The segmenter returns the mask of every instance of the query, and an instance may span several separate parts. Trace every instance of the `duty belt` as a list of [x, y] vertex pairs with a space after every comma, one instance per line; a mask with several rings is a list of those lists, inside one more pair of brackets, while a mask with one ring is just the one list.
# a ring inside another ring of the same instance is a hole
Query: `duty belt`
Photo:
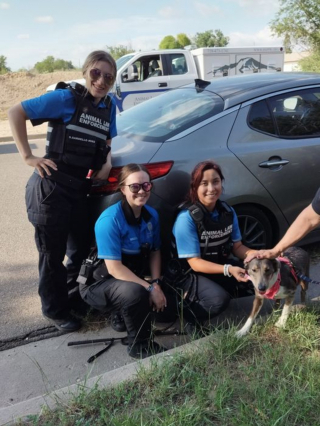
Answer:
[[[86, 179], [82, 180], [62, 172], [58, 170], [50, 169], [51, 175], [46, 175], [45, 178], [52, 180], [76, 190], [89, 190], [91, 187], [91, 179]], [[39, 175], [39, 173], [37, 169], [35, 169], [35, 173]]]

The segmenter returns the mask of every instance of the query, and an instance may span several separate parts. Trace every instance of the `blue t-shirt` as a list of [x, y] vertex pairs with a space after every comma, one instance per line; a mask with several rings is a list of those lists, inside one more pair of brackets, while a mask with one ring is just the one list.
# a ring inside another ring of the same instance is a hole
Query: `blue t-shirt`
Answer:
[[[75, 98], [70, 90], [62, 89], [58, 89], [38, 97], [27, 100], [21, 102], [22, 106], [26, 113], [29, 119], [44, 119], [48, 121], [52, 119], [62, 119], [64, 123], [70, 121], [76, 109], [76, 102]], [[116, 122], [116, 107], [114, 99], [112, 97], [110, 120], [110, 137], [111, 139], [117, 135]], [[98, 105], [99, 110], [107, 107], [102, 100]]]
[[140, 253], [141, 244], [149, 243], [151, 250], [155, 251], [160, 249], [160, 231], [158, 213], [151, 207], [146, 205], [145, 207], [150, 214], [150, 219], [146, 222], [142, 218], [140, 224], [130, 225], [127, 221], [120, 201], [105, 210], [98, 219], [95, 225], [95, 233], [98, 250], [98, 257], [103, 259], [118, 260], [122, 260], [122, 253], [129, 255], [135, 255]]
[[[186, 258], [201, 257], [200, 243], [199, 241], [197, 225], [192, 218], [190, 214], [189, 210], [183, 210], [178, 215], [173, 228], [173, 233], [175, 237], [177, 247], [178, 257], [181, 258]], [[242, 240], [241, 233], [239, 227], [237, 215], [232, 207], [230, 207], [233, 213], [233, 225], [231, 238], [234, 243]], [[217, 210], [214, 210], [211, 214], [211, 219], [215, 221], [219, 221], [219, 214]]]

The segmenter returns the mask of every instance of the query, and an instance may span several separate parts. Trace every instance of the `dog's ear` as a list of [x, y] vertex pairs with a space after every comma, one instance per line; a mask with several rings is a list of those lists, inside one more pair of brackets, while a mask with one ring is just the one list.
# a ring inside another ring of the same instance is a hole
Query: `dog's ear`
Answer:
[[270, 259], [272, 264], [275, 271], [279, 271], [281, 266], [281, 262], [277, 259]]

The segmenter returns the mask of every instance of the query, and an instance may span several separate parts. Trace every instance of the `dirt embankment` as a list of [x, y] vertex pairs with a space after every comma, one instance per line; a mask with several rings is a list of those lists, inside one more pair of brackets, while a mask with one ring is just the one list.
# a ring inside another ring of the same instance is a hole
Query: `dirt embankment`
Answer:
[[24, 72], [8, 73], [0, 76], [0, 120], [7, 120], [7, 112], [10, 107], [23, 100], [35, 97], [45, 93], [47, 87], [52, 84], [63, 81], [78, 79], [82, 78], [82, 71], [56, 71], [56, 72], [45, 74], [33, 74], [29, 72]]

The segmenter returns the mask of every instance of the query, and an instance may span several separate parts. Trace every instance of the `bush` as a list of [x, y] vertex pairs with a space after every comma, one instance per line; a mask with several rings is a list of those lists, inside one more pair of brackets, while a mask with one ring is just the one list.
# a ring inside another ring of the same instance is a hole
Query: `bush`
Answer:
[[62, 59], [56, 59], [52, 56], [48, 56], [47, 58], [40, 62], [37, 62], [34, 67], [37, 72], [42, 73], [48, 73], [59, 70], [70, 70], [75, 69], [71, 61], [66, 61]]

